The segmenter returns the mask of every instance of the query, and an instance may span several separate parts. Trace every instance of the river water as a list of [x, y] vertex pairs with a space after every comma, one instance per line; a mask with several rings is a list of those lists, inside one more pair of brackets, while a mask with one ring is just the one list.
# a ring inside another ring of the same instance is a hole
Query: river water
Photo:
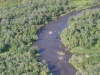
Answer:
[[[36, 46], [38, 47], [40, 55], [40, 60], [45, 60], [49, 67], [50, 72], [54, 75], [75, 75], [76, 71], [76, 70], [69, 62], [70, 56], [71, 58], [71, 53], [69, 53], [68, 49], [64, 47], [60, 40], [59, 33], [61, 33], [63, 29], [67, 27], [68, 25], [67, 23], [70, 16], [76, 15], [81, 13], [83, 11], [74, 11], [76, 12], [72, 12], [62, 16], [56, 19], [56, 20], [49, 23], [43, 27], [37, 32], [38, 38], [38, 40], [36, 42]], [[91, 10], [93, 9], [100, 8], [100, 4], [99, 6], [93, 7], [88, 9], [92, 9]]]

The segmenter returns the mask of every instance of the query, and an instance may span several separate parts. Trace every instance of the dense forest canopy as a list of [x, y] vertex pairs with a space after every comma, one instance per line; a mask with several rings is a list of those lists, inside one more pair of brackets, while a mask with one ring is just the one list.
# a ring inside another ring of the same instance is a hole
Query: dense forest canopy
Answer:
[[[5, 75], [42, 75], [50, 75], [46, 64], [44, 67], [45, 62], [44, 64], [38, 61], [38, 57], [39, 55], [36, 47], [30, 47], [31, 44], [35, 42], [36, 39], [37, 41], [37, 37], [36, 33], [38, 29], [49, 22], [53, 20], [57, 17], [61, 15], [61, 14], [68, 13], [68, 12], [84, 8], [89, 6], [93, 6], [99, 4], [100, 2], [99, 0], [93, 1], [95, 0], [87, 0], [82, 4], [79, 3], [84, 0], [80, 0], [77, 4], [76, 2], [77, 0], [76, 1], [70, 0], [66, 1], [68, 0], [0, 0], [0, 74]], [[81, 7], [78, 6], [82, 5], [81, 6]]]
[[71, 59], [70, 58], [70, 63], [72, 63], [79, 72], [77, 72], [77, 75], [100, 75], [100, 9], [97, 9], [93, 10], [87, 10], [76, 16], [70, 17], [69, 21], [68, 22], [69, 25], [68, 26], [62, 33], [61, 36], [63, 44], [67, 47], [70, 48], [71, 51], [69, 52], [73, 53], [73, 55]]

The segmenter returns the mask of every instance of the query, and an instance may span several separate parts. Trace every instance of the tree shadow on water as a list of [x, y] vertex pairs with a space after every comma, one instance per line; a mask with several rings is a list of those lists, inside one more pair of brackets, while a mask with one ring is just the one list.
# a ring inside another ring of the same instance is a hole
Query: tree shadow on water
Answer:
[[[52, 75], [60, 75], [60, 73], [59, 69], [57, 69], [55, 64], [51, 64], [51, 61], [46, 61], [47, 64], [49, 68], [51, 74], [52, 72]], [[42, 53], [45, 51], [45, 48], [40, 48], [42, 49], [38, 49], [40, 50], [37, 52]], [[46, 60], [41, 58], [42, 57], [40, 54], [40, 58], [37, 60], [39, 61]]]
[[41, 53], [45, 51], [45, 48], [41, 48], [41, 50], [40, 48], [38, 52]]
[[56, 65], [53, 65], [49, 62], [47, 62], [50, 72], [51, 73], [53, 74], [51, 75], [60, 75], [60, 72], [57, 68], [56, 70]]

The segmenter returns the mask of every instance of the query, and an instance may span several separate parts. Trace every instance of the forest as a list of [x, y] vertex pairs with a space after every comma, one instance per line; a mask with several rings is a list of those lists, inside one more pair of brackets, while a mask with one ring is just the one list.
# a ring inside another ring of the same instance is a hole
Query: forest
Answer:
[[84, 11], [80, 14], [79, 15], [70, 17], [69, 21], [68, 22], [68, 27], [64, 30], [63, 31], [61, 35], [61, 39], [64, 45], [69, 48], [71, 53], [73, 54], [70, 60], [69, 61], [78, 71], [76, 75], [100, 75], [100, 9], [95, 9], [93, 10], [86, 10]]
[[[49, 71], [47, 64], [46, 65], [45, 61], [41, 62], [38, 60], [39, 58], [38, 48], [34, 46], [30, 47], [38, 38], [37, 37], [37, 32], [39, 29], [40, 28], [45, 25], [49, 22], [56, 19], [58, 17], [63, 14], [68, 13], [72, 11], [80, 10], [81, 9], [86, 8], [100, 4], [100, 1], [98, 0], [77, 0], [0, 0], [0, 74], [3, 75], [52, 75]], [[96, 22], [95, 20], [96, 18], [96, 20], [100, 18], [99, 11], [100, 10], [97, 10], [93, 13], [97, 13], [99, 14], [97, 15], [94, 14], [95, 18], [94, 16], [93, 19], [94, 23], [97, 23], [99, 24], [99, 20]], [[94, 44], [96, 45], [96, 48], [98, 48], [96, 44], [98, 42], [90, 41], [94, 43], [89, 43], [89, 46], [85, 45], [84, 46], [85, 42], [81, 45], [87, 48], [88, 48]], [[95, 30], [95, 28], [93, 28], [95, 32], [91, 32], [91, 33], [97, 35], [94, 38], [98, 35], [99, 31], [99, 29], [98, 28], [98, 33]], [[74, 25], [74, 18], [71, 20], [70, 18], [70, 23], [71, 21]], [[67, 47], [73, 48], [72, 44]], [[90, 20], [89, 16], [86, 17]], [[94, 57], [95, 61], [97, 61], [95, 58], [96, 56]], [[97, 39], [94, 39], [95, 40], [99, 42]], [[93, 26], [95, 25], [92, 22]], [[98, 66], [99, 64], [96, 66], [99, 68]], [[75, 19], [78, 20], [79, 18]], [[96, 16], [97, 16], [99, 17], [97, 18]], [[91, 38], [92, 41], [93, 38]], [[89, 60], [92, 61], [92, 59]], [[91, 65], [91, 63], [88, 64]], [[94, 61], [93, 64], [95, 63]], [[93, 14], [92, 12], [91, 14]], [[99, 25], [97, 26], [99, 27]], [[94, 33], [96, 32], [96, 34]], [[75, 34], [77, 34], [76, 32]], [[75, 54], [74, 56], [76, 56]], [[92, 65], [91, 67], [93, 67]], [[82, 1], [84, 2], [81, 2]], [[84, 31], [84, 28], [83, 29]], [[88, 41], [88, 38], [87, 39]], [[98, 56], [99, 58], [99, 55]]]

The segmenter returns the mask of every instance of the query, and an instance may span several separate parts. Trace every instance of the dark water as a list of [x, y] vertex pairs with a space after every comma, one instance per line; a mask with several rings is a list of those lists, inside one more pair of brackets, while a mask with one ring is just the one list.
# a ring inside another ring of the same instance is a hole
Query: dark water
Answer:
[[[76, 71], [72, 65], [68, 62], [70, 57], [71, 57], [71, 55], [68, 51], [67, 48], [65, 48], [62, 44], [60, 40], [59, 33], [61, 33], [63, 29], [67, 27], [67, 22], [69, 17], [75, 15], [76, 15], [82, 12], [83, 11], [75, 11], [77, 12], [72, 12], [58, 18], [54, 21], [51, 22], [40, 29], [37, 34], [38, 35], [38, 39], [36, 43], [36, 45], [39, 49], [40, 56], [40, 60], [45, 60], [47, 63], [49, 67], [50, 71], [53, 75], [75, 75]], [[56, 53], [60, 51], [64, 53], [64, 55], [58, 55], [60, 54]], [[91, 9], [100, 8], [100, 6], [98, 6], [90, 8]]]

